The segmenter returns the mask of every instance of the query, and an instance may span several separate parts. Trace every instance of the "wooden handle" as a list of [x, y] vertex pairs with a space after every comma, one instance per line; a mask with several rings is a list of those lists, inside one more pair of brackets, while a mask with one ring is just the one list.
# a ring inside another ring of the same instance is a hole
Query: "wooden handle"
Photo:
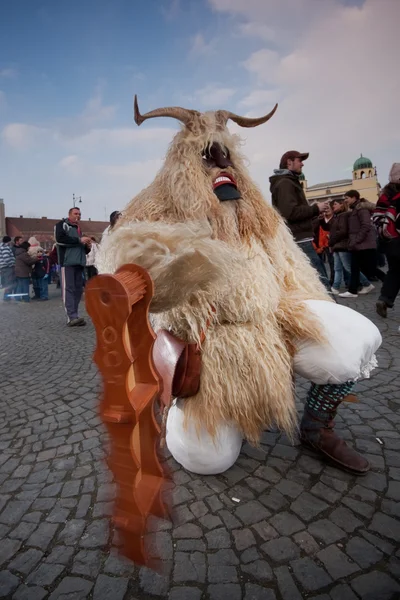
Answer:
[[86, 287], [86, 308], [95, 326], [97, 341], [94, 358], [103, 379], [103, 391], [100, 409], [101, 418], [106, 425], [111, 439], [111, 450], [108, 463], [117, 484], [117, 494], [113, 518], [115, 524], [120, 530], [122, 541], [122, 552], [136, 563], [149, 565], [150, 559], [145, 550], [144, 542], [149, 514], [164, 518], [167, 513], [162, 494], [166, 477], [157, 455], [160, 430], [155, 417], [155, 404], [158, 400], [161, 386], [152, 358], [152, 347], [156, 337], [150, 325], [148, 315], [150, 302], [153, 296], [153, 282], [145, 269], [133, 264], [123, 265], [114, 275], [100, 275], [90, 279]]

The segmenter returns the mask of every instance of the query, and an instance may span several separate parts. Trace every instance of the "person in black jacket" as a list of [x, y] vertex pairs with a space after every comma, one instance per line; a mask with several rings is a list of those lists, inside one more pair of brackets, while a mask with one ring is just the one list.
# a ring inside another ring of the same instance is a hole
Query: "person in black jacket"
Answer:
[[313, 219], [326, 210], [328, 203], [322, 202], [310, 205], [307, 200], [300, 182], [299, 177], [302, 173], [303, 161], [309, 157], [309, 153], [301, 153], [297, 151], [288, 151], [282, 156], [279, 169], [274, 169], [274, 175], [269, 178], [272, 203], [285, 220], [299, 246], [309, 258], [311, 263], [318, 272], [321, 281], [330, 293], [330, 286], [325, 267], [320, 260], [313, 246], [312, 241], [314, 236], [313, 225]]
[[44, 255], [43, 249], [39, 249], [36, 254], [37, 261], [34, 265], [32, 269], [32, 281], [34, 293], [34, 299], [45, 301], [49, 300], [48, 299], [48, 287], [50, 268], [50, 263], [48, 257]]
[[79, 223], [81, 217], [81, 213], [79, 208], [74, 207], [69, 210], [68, 218], [63, 220], [56, 224], [55, 233], [59, 263], [61, 270], [62, 297], [67, 316], [67, 324], [69, 327], [86, 325], [86, 321], [78, 316], [78, 311], [79, 305], [83, 291], [84, 279], [84, 268], [86, 264], [86, 254], [89, 253], [91, 241], [89, 237], [82, 235]]

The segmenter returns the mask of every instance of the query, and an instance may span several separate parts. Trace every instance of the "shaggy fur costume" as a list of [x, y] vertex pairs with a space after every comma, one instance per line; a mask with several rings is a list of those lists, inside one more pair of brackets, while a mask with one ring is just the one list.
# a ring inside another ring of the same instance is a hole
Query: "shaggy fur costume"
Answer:
[[[147, 268], [155, 283], [155, 293], [151, 308], [151, 318], [154, 329], [167, 328], [186, 341], [197, 341], [211, 314], [213, 319], [203, 346], [203, 367], [200, 390], [196, 396], [185, 400], [185, 418], [204, 425], [213, 436], [220, 423], [234, 423], [250, 442], [257, 443], [263, 429], [274, 424], [291, 434], [296, 424], [293, 388], [292, 358], [296, 341], [307, 339], [321, 341], [322, 337], [318, 323], [305, 309], [303, 301], [310, 299], [329, 300], [317, 274], [275, 210], [267, 204], [258, 188], [251, 179], [239, 150], [239, 139], [227, 130], [222, 112], [204, 114], [194, 113], [191, 120], [174, 138], [163, 166], [152, 183], [129, 203], [112, 233], [100, 246], [97, 264], [100, 273], [111, 273], [125, 263], [135, 263]], [[228, 149], [233, 166], [222, 170], [235, 178], [242, 200], [220, 202], [213, 190], [213, 182], [222, 169], [205, 167], [202, 157], [204, 150], [215, 142]]]

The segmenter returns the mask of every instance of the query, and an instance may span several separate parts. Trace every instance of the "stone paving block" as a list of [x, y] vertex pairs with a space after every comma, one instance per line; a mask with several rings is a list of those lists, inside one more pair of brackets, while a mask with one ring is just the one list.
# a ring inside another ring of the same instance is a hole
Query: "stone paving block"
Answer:
[[255, 537], [250, 529], [242, 529], [238, 530], [234, 530], [232, 533], [234, 538], [235, 545], [238, 551], [244, 550], [256, 543]]
[[43, 557], [43, 553], [38, 550], [34, 549], [28, 549], [22, 553], [18, 554], [14, 559], [9, 565], [9, 569], [15, 570], [25, 575], [28, 575], [41, 559]]
[[275, 568], [274, 572], [277, 579], [279, 590], [283, 600], [302, 600], [302, 596], [295, 583], [289, 571], [289, 569], [285, 566]]
[[37, 569], [30, 574], [26, 580], [26, 584], [31, 584], [39, 586], [51, 586], [53, 583], [65, 569], [64, 565], [53, 563], [44, 563], [39, 565]]
[[18, 539], [23, 541], [27, 539], [33, 532], [37, 527], [37, 523], [26, 522], [22, 521], [18, 526], [9, 533], [9, 537]]
[[373, 545], [387, 555], [392, 555], [395, 550], [395, 546], [386, 540], [384, 540], [368, 531], [360, 530], [359, 533]]
[[295, 482], [286, 479], [282, 479], [275, 487], [281, 494], [295, 500], [303, 491], [303, 486]]
[[7, 525], [15, 525], [20, 521], [22, 517], [28, 510], [31, 505], [31, 501], [18, 501], [10, 500], [0, 515], [0, 523]]
[[71, 599], [78, 600], [85, 600], [93, 587], [93, 583], [83, 579], [74, 577], [65, 577], [61, 582], [54, 591], [49, 597], [49, 600], [63, 600], [69, 596]]
[[297, 545], [292, 542], [289, 537], [281, 537], [267, 542], [261, 546], [262, 551], [274, 562], [282, 562], [286, 563], [296, 558], [300, 557], [300, 550]]
[[373, 571], [369, 573], [362, 575], [353, 579], [350, 584], [354, 591], [364, 600], [376, 600], [379, 598], [383, 600], [392, 600], [392, 595], [400, 593], [400, 585], [391, 577], [385, 573], [378, 571]]
[[292, 514], [287, 512], [282, 512], [273, 516], [269, 521], [273, 528], [283, 535], [291, 535], [305, 528], [305, 526], [299, 518]]
[[297, 545], [305, 552], [310, 555], [314, 554], [320, 550], [319, 546], [315, 539], [306, 531], [301, 531], [303, 532], [296, 533], [293, 538]]
[[42, 600], [49, 594], [44, 588], [37, 586], [32, 586], [20, 585], [17, 590], [13, 596], [13, 600]]
[[250, 501], [243, 505], [238, 507], [235, 512], [235, 516], [239, 519], [246, 525], [252, 525], [261, 521], [265, 519], [270, 516], [269, 511], [261, 504], [257, 501]]
[[219, 550], [214, 553], [208, 553], [208, 561], [209, 565], [221, 566], [225, 566], [236, 565], [239, 563], [238, 559], [235, 553], [230, 549]]
[[152, 594], [156, 596], [160, 596], [163, 598], [167, 597], [169, 589], [169, 577], [161, 575], [143, 566], [140, 570], [139, 576], [140, 586], [144, 592], [148, 594]]
[[214, 584], [223, 583], [225, 584], [230, 583], [234, 583], [238, 582], [238, 577], [236, 568], [232, 566], [209, 566], [207, 576], [207, 580], [210, 584]]
[[106, 545], [108, 541], [109, 535], [109, 521], [106, 519], [100, 519], [92, 522], [88, 526], [81, 538], [79, 544], [81, 547], [88, 548], [94, 548]]
[[101, 562], [102, 554], [99, 550], [80, 550], [76, 555], [72, 567], [71, 572], [75, 574], [79, 574], [84, 575], [91, 578], [95, 578], [98, 574], [100, 570], [101, 566]]
[[104, 575], [100, 575], [97, 579], [93, 593], [93, 600], [110, 600], [112, 597], [112, 600], [123, 600], [128, 588], [129, 580], [125, 578], [118, 578], [118, 579]]
[[67, 564], [74, 553], [75, 549], [71, 547], [67, 546], [54, 546], [50, 554], [46, 559], [46, 562], [50, 563]]
[[316, 591], [330, 584], [332, 581], [331, 577], [327, 574], [325, 570], [320, 567], [311, 559], [307, 557], [296, 560], [290, 563], [296, 578], [303, 587], [308, 591]]
[[352, 498], [348, 497], [344, 497], [341, 501], [344, 505], [351, 509], [354, 512], [363, 517], [370, 518], [373, 514], [375, 509], [376, 508], [364, 502], [360, 502]]
[[370, 530], [377, 532], [383, 536], [395, 541], [396, 542], [400, 542], [400, 529], [399, 522], [393, 518], [379, 512], [375, 514], [369, 527]]
[[309, 533], [319, 540], [322, 540], [326, 544], [330, 544], [346, 537], [346, 533], [331, 521], [327, 519], [324, 519], [311, 523], [308, 529]]
[[6, 570], [2, 570], [4, 571], [0, 571], [0, 598], [10, 598], [12, 592], [20, 585], [20, 580], [14, 575]]
[[202, 537], [202, 531], [199, 526], [189, 523], [176, 528], [175, 528], [173, 532], [173, 537], [177, 539], [187, 539], [193, 538], [198, 539]]
[[205, 552], [206, 550], [206, 545], [203, 540], [195, 539], [183, 539], [176, 542], [176, 547], [177, 551], [188, 552], [196, 552], [194, 551]]
[[46, 523], [41, 523], [28, 539], [26, 543], [30, 546], [35, 546], [42, 550], [46, 550], [51, 543], [59, 527], [59, 524], [53, 524], [44, 522]]
[[313, 496], [307, 492], [303, 492], [291, 505], [291, 510], [297, 514], [301, 519], [306, 521], [310, 521], [314, 519], [322, 512], [326, 510], [330, 506], [325, 502]]
[[317, 558], [324, 564], [326, 569], [335, 581], [336, 580], [346, 577], [360, 570], [359, 566], [350, 560], [344, 553], [340, 551], [338, 547], [334, 545], [331, 545], [326, 548], [317, 554]]
[[240, 586], [236, 584], [217, 584], [213, 585], [208, 585], [208, 592], [211, 600], [242, 600], [242, 594]]
[[349, 586], [345, 584], [340, 584], [330, 590], [330, 596], [332, 600], [359, 600]]
[[63, 543], [67, 545], [75, 545], [81, 537], [84, 529], [86, 525], [85, 521], [81, 519], [73, 519], [68, 521], [65, 526], [61, 531], [58, 536], [57, 540], [59, 543]]
[[207, 545], [209, 549], [216, 549], [229, 548], [231, 545], [231, 541], [229, 533], [225, 528], [218, 528], [212, 531], [206, 533]]
[[284, 510], [289, 504], [290, 500], [277, 490], [278, 489], [273, 488], [268, 494], [262, 494], [260, 497], [260, 501], [269, 509], [274, 512]]
[[217, 527], [222, 526], [222, 522], [220, 518], [217, 516], [209, 514], [208, 514], [199, 519], [199, 523], [205, 528], [209, 530], [211, 530]]
[[244, 600], [276, 600], [276, 596], [273, 590], [256, 585], [257, 584], [247, 583], [245, 586], [245, 591]]
[[169, 595], [169, 600], [201, 600], [202, 595], [202, 591], [200, 589], [193, 587], [181, 586], [183, 587], [175, 587], [171, 588]]
[[346, 548], [346, 553], [357, 563], [364, 569], [369, 567], [374, 564], [380, 561], [384, 554], [376, 548], [361, 537], [354, 537], [347, 543]]
[[10, 560], [18, 551], [22, 544], [20, 540], [16, 539], [9, 539], [5, 538], [7, 539], [2, 540], [0, 546], [0, 566]]
[[245, 565], [241, 565], [241, 569], [243, 573], [251, 575], [256, 581], [263, 582], [267, 582], [272, 581], [273, 577], [272, 569], [267, 561], [263, 560], [256, 560]]
[[351, 533], [363, 525], [362, 521], [356, 518], [353, 512], [344, 507], [340, 507], [332, 512], [329, 518], [339, 527], [349, 533]]

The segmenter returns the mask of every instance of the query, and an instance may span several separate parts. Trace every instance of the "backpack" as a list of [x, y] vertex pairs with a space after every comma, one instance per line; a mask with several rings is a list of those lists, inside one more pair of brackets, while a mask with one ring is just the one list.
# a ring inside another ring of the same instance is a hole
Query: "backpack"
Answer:
[[384, 240], [388, 240], [398, 238], [400, 237], [400, 192], [390, 199], [384, 194], [379, 198], [378, 203], [373, 214], [373, 221], [378, 231], [380, 238]]

